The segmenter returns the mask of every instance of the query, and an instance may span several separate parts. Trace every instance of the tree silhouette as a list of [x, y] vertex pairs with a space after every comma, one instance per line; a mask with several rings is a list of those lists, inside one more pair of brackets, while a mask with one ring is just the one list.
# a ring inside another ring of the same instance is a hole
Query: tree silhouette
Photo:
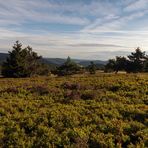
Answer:
[[45, 71], [45, 69], [44, 65], [40, 63], [41, 57], [42, 56], [38, 56], [37, 53], [33, 52], [31, 47], [29, 46], [23, 49], [22, 46], [22, 44], [17, 41], [16, 42], [13, 47], [13, 50], [9, 52], [9, 56], [6, 61], [2, 64], [2, 75], [6, 77], [29, 77], [33, 75], [39, 74], [43, 74], [43, 72], [47, 71], [47, 67]]
[[57, 69], [55, 73], [59, 75], [59, 76], [70, 75], [75, 74], [79, 72], [80, 72], [81, 68], [78, 64], [72, 61], [70, 57], [68, 57], [65, 63], [59, 67]]
[[116, 57], [115, 68], [115, 72], [118, 73], [118, 71], [125, 70], [127, 63], [127, 61], [125, 57], [121, 57], [120, 55], [120, 57], [118, 56]]
[[115, 71], [117, 73], [121, 70], [125, 70], [127, 72], [147, 72], [148, 70], [148, 57], [144, 51], [143, 53], [139, 47], [134, 51], [136, 52], [132, 52], [129, 56], [127, 56], [128, 58], [123, 57], [119, 56], [116, 57], [116, 59], [110, 59], [106, 65], [105, 68], [105, 72], [111, 72]]
[[148, 55], [146, 55], [144, 63], [144, 72], [148, 72]]
[[90, 73], [91, 74], [95, 74], [96, 72], [96, 64], [95, 66], [94, 62], [90, 62], [90, 66], [89, 64], [88, 69]]
[[144, 51], [143, 53], [139, 47], [134, 51], [136, 52], [132, 52], [131, 55], [128, 56], [129, 61], [128, 59], [127, 64], [127, 69], [126, 67], [127, 72], [142, 72], [144, 67], [144, 62], [146, 58], [146, 55]]
[[114, 72], [116, 68], [116, 60], [114, 59], [109, 59], [109, 60], [105, 67], [105, 72]]

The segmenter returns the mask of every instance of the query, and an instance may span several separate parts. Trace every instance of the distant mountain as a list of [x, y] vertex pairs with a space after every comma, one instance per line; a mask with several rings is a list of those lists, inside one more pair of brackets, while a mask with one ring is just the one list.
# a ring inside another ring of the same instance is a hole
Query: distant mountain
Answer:
[[[107, 61], [93, 60], [86, 60], [76, 59], [72, 59], [73, 61], [85, 67], [91, 64], [89, 63], [92, 61], [97, 65], [106, 65]], [[64, 62], [65, 64], [66, 59], [56, 58], [44, 58], [44, 61], [47, 63], [53, 64], [57, 66], [59, 66], [63, 64]]]
[[59, 66], [63, 64], [64, 62], [65, 64], [66, 59], [58, 58], [43, 58], [44, 62], [48, 64], [52, 64], [56, 66]]
[[[107, 61], [94, 60], [84, 60], [78, 59], [74, 59], [72, 60], [79, 64], [85, 67], [91, 64], [89, 63], [92, 61], [96, 64], [96, 65], [100, 67], [100, 66], [104, 66], [107, 62]], [[43, 58], [43, 62], [51, 66], [51, 65], [54, 66], [59, 66], [63, 64], [66, 60], [67, 59], [57, 58]], [[5, 59], [6, 61], [6, 59], [8, 55], [7, 53], [0, 53], [0, 65]]]
[[1, 65], [3, 61], [5, 61], [8, 56], [8, 54], [6, 53], [0, 53], [0, 63]]
[[90, 62], [93, 61], [95, 63], [93, 64], [100, 65], [106, 65], [107, 61], [93, 60], [80, 60], [79, 64], [85, 66], [91, 65], [90, 64]]

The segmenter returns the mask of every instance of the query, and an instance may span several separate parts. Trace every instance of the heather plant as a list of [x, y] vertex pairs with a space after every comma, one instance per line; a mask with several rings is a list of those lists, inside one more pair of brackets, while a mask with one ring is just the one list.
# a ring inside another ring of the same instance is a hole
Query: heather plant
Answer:
[[148, 79], [147, 74], [97, 74], [93, 75], [86, 74], [75, 77], [74, 76], [68, 77], [37, 77], [13, 79], [14, 78], [1, 78], [0, 81], [0, 147], [4, 148], [8, 147], [43, 147], [47, 148], [54, 147], [88, 147], [92, 148], [105, 147], [122, 147], [126, 148], [131, 147], [148, 147], [147, 137], [148, 129], [147, 125], [148, 121], [148, 107], [147, 109], [148, 101]]

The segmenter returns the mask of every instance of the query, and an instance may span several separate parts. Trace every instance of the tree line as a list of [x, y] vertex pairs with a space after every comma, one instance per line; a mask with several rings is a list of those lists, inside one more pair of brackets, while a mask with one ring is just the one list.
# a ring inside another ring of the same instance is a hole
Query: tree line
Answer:
[[126, 73], [130, 73], [133, 72], [131, 73], [144, 72], [148, 72], [148, 55], [146, 55], [146, 52], [144, 52], [138, 47], [136, 50], [126, 57], [117, 56], [115, 59], [110, 59], [105, 67], [105, 72], [113, 72], [117, 73], [122, 70], [128, 72]]
[[[5, 77], [17, 77], [15, 78], [24, 77], [29, 77], [37, 75], [47, 75], [50, 73], [56, 74], [56, 75], [60, 76], [76, 74], [83, 73], [87, 71], [91, 74], [95, 74], [97, 69], [97, 66], [93, 63], [95, 62], [91, 62], [89, 66], [85, 68], [82, 66], [72, 61], [70, 57], [68, 57], [65, 63], [60, 66], [55, 68], [56, 69], [50, 70], [50, 69], [49, 65], [44, 63], [42, 57], [40, 56], [35, 52], [33, 50], [30, 46], [23, 48], [21, 43], [17, 40], [13, 47], [12, 51], [9, 51], [9, 55], [6, 60], [6, 61], [3, 62], [1, 69], [1, 74]], [[145, 52], [142, 52], [140, 48], [138, 48], [128, 56], [127, 57], [116, 57], [116, 59], [110, 59], [104, 68], [105, 73], [106, 72], [116, 72], [116, 73], [121, 70], [123, 70], [127, 72], [148, 72], [148, 54], [147, 56]]]

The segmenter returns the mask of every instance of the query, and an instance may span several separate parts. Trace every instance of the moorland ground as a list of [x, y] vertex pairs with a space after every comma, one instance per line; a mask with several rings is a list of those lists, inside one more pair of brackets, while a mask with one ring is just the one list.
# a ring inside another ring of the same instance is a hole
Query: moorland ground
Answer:
[[43, 147], [76, 147], [80, 148], [91, 147], [96, 148], [100, 147], [105, 148], [110, 147], [148, 147], [148, 94], [148, 74], [102, 74], [101, 73], [94, 75], [83, 75], [63, 77], [50, 77], [22, 78], [11, 79], [5, 78], [0, 78], [0, 147], [15, 147], [20, 148], [27, 147], [36, 147], [34, 148]]

